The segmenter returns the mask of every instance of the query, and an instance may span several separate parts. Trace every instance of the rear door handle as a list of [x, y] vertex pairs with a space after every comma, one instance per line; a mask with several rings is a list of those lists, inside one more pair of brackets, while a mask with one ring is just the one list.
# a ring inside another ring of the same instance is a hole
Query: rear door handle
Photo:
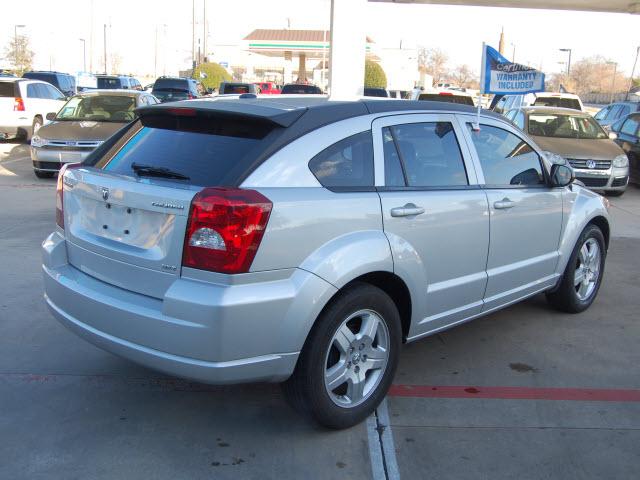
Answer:
[[392, 208], [390, 212], [392, 217], [401, 217], [414, 216], [422, 214], [425, 212], [425, 209], [417, 206], [412, 203], [408, 203], [402, 207], [398, 207]]
[[509, 209], [515, 206], [515, 203], [508, 198], [504, 197], [501, 201], [498, 201], [494, 202], [494, 208], [497, 209]]

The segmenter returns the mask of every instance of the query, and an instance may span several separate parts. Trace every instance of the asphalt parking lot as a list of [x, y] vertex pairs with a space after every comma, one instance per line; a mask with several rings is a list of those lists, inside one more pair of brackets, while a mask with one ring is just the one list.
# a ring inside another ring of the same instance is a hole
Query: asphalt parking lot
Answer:
[[40, 243], [53, 228], [55, 180], [37, 180], [32, 172], [26, 144], [0, 142], [0, 293], [0, 479], [214, 478], [219, 479], [340, 479], [381, 478], [430, 479], [635, 479], [640, 471], [640, 256], [640, 189], [631, 187], [623, 197], [612, 199], [613, 233], [602, 289], [592, 309], [580, 315], [563, 315], [549, 308], [542, 296], [405, 347], [392, 393], [373, 419], [348, 431], [334, 432], [316, 428], [295, 414], [284, 401], [277, 385], [206, 386], [168, 377], [108, 354], [81, 340], [54, 321], [43, 303], [40, 270]]

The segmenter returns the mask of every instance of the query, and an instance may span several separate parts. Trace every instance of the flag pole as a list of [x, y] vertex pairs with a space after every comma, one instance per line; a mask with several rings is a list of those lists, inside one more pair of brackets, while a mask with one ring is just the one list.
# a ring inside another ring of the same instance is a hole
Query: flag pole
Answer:
[[473, 130], [478, 131], [480, 130], [480, 120], [482, 104], [482, 96], [485, 92], [484, 91], [486, 68], [486, 54], [485, 41], [482, 44], [482, 54], [480, 80], [480, 85], [478, 97], [477, 112], [477, 117], [476, 122], [473, 126]]

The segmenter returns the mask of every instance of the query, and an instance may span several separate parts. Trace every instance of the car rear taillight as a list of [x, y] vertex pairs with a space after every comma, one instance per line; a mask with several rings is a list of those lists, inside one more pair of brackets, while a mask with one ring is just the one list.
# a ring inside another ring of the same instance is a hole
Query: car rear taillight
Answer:
[[23, 99], [20, 97], [16, 97], [15, 96], [14, 101], [13, 111], [25, 111], [25, 107]]
[[192, 201], [183, 251], [183, 266], [230, 274], [248, 272], [261, 241], [272, 209], [271, 201], [255, 190], [209, 187], [199, 192]]
[[63, 195], [64, 187], [63, 178], [67, 170], [80, 167], [82, 165], [79, 163], [69, 163], [63, 165], [59, 172], [57, 180], [56, 193], [56, 223], [60, 228], [64, 229], [64, 212]]

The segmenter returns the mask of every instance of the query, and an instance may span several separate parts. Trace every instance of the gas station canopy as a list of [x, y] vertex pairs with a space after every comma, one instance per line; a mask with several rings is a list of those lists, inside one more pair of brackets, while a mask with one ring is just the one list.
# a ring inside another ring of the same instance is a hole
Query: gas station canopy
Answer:
[[368, 0], [373, 2], [404, 3], [459, 5], [516, 8], [549, 9], [603, 12], [640, 14], [640, 1], [626, 0]]

